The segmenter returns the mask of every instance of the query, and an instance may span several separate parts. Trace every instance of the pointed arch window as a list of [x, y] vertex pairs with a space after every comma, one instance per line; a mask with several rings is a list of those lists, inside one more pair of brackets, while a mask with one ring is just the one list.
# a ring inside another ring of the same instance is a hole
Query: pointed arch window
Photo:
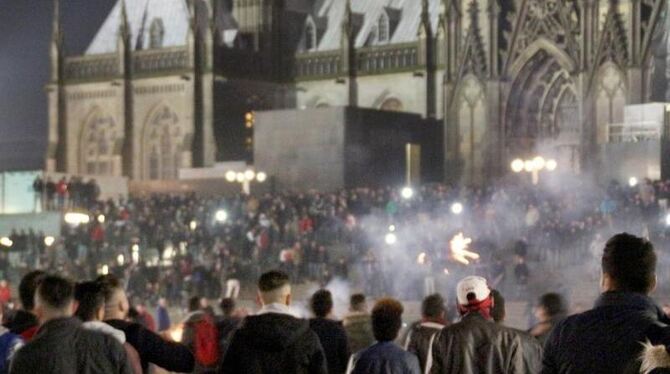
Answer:
[[103, 115], [100, 111], [96, 110], [85, 124], [80, 139], [80, 172], [92, 175], [112, 175], [114, 172], [113, 162], [114, 158], [114, 145], [116, 141], [116, 136], [115, 122], [111, 117]]
[[388, 43], [390, 39], [390, 27], [389, 18], [386, 12], [382, 12], [378, 20], [377, 28], [378, 32], [377, 43]]
[[163, 44], [164, 35], [165, 31], [162, 19], [156, 17], [152, 22], [150, 28], [150, 48], [153, 49], [162, 48]]
[[376, 44], [378, 41], [378, 30], [376, 25], [370, 30], [366, 43], [366, 45], [369, 46]]
[[182, 139], [181, 132], [179, 126], [179, 117], [169, 107], [163, 106], [154, 112], [149, 121], [145, 126], [143, 138], [144, 166], [144, 175], [150, 179], [176, 179], [180, 166], [180, 160], [181, 145]]
[[305, 50], [310, 51], [316, 49], [317, 45], [317, 37], [315, 24], [311, 18], [309, 18], [306, 23], [304, 35], [305, 41]]

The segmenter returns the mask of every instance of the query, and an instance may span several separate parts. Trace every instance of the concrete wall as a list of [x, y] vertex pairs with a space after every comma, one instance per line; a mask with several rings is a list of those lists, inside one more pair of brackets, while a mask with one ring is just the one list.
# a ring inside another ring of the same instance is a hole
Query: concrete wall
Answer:
[[47, 212], [43, 213], [13, 214], [0, 215], [0, 237], [5, 236], [9, 236], [12, 230], [15, 229], [19, 231], [32, 229], [37, 233], [42, 232], [46, 235], [57, 237], [60, 236], [61, 228], [61, 215], [57, 212]]
[[257, 170], [264, 170], [271, 176], [276, 178], [279, 188], [300, 190], [315, 189], [331, 190], [341, 187], [344, 183], [344, 133], [345, 107], [302, 110], [286, 110], [257, 113], [254, 135], [254, 163]]

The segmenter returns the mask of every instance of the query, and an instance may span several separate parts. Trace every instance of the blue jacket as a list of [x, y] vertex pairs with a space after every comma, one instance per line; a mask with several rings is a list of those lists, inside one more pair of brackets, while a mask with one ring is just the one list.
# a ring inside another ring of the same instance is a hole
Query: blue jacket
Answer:
[[158, 306], [156, 310], [157, 320], [157, 324], [158, 330], [159, 332], [167, 330], [171, 327], [171, 323], [167, 308], [162, 307]]
[[421, 374], [421, 371], [418, 358], [413, 354], [406, 351], [396, 344], [392, 342], [377, 342], [377, 343], [362, 351], [353, 356], [350, 365], [350, 371], [347, 373], [356, 374]]
[[619, 292], [606, 292], [599, 297], [593, 310], [567, 318], [556, 326], [546, 342], [542, 374], [564, 374], [587, 373], [591, 374], [606, 373], [639, 373], [640, 357], [643, 347], [642, 343], [648, 340], [655, 345], [670, 345], [670, 339], [670, 321], [650, 297], [639, 293]]

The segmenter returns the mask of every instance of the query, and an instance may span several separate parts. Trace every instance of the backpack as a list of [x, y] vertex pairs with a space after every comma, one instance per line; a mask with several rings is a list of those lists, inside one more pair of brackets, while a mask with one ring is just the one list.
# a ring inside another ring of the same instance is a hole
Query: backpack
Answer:
[[205, 367], [213, 367], [217, 365], [219, 361], [219, 340], [218, 331], [210, 316], [206, 316], [200, 321], [195, 323], [194, 351], [194, 355], [197, 363]]

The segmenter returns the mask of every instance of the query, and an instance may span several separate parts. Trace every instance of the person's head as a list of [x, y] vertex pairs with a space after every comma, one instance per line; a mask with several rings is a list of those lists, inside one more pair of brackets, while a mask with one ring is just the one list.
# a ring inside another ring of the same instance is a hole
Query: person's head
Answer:
[[457, 289], [458, 309], [461, 315], [465, 315], [473, 312], [477, 312], [488, 319], [492, 318], [490, 313], [494, 302], [489, 288], [486, 279], [478, 276], [468, 276], [461, 280], [457, 285]]
[[392, 341], [396, 339], [402, 325], [402, 314], [404, 310], [402, 304], [397, 300], [390, 298], [383, 298], [376, 302], [372, 310], [371, 316], [373, 332], [376, 340], [382, 342]]
[[258, 299], [261, 304], [264, 305], [275, 303], [283, 304], [288, 306], [291, 302], [291, 288], [289, 276], [281, 271], [273, 270], [274, 271], [269, 271], [261, 275], [258, 282]]
[[235, 301], [233, 298], [223, 298], [220, 303], [220, 307], [224, 317], [228, 317], [232, 316], [236, 306]]
[[427, 320], [439, 321], [443, 321], [445, 318], [446, 310], [443, 297], [439, 293], [435, 293], [426, 297], [422, 302], [422, 317]]
[[602, 267], [601, 288], [605, 291], [623, 291], [647, 294], [653, 291], [656, 286], [656, 276], [655, 271], [657, 258], [652, 243], [645, 239], [626, 233], [622, 233], [614, 236], [607, 241], [602, 255]]
[[21, 301], [22, 307], [25, 311], [32, 312], [35, 306], [34, 302], [36, 290], [39, 284], [44, 278], [47, 274], [43, 271], [39, 270], [35, 270], [26, 274], [20, 282], [19, 287], [19, 297]]
[[198, 296], [194, 296], [189, 299], [188, 306], [188, 311], [190, 312], [194, 312], [200, 310], [201, 310], [201, 304], [200, 297]]
[[333, 308], [333, 300], [331, 292], [325, 289], [321, 289], [314, 293], [311, 299], [311, 308], [314, 314], [318, 318], [324, 318], [330, 314]]
[[549, 321], [554, 318], [564, 316], [567, 312], [564, 300], [563, 300], [562, 296], [556, 293], [548, 293], [543, 295], [539, 298], [535, 313], [536, 318], [541, 322]]
[[360, 293], [358, 293], [350, 296], [350, 311], [355, 312], [366, 312], [367, 308], [366, 299], [365, 295]]
[[71, 317], [74, 311], [74, 284], [70, 280], [57, 276], [49, 275], [44, 277], [38, 286], [35, 296], [35, 306], [34, 311], [40, 322], [42, 324], [53, 319]]
[[102, 287], [99, 283], [92, 281], [76, 284], [74, 297], [78, 304], [75, 314], [78, 318], [85, 322], [90, 321], [99, 321], [104, 320], [105, 299]]
[[116, 277], [112, 275], [104, 275], [97, 278], [95, 281], [101, 285], [105, 299], [105, 319], [126, 319], [128, 316], [128, 312], [130, 308], [129, 302], [123, 286], [120, 280]]
[[158, 301], [158, 304], [159, 306], [164, 308], [167, 307], [167, 301], [165, 297], [160, 297]]
[[492, 288], [491, 293], [493, 300], [493, 305], [491, 309], [490, 314], [495, 323], [503, 323], [506, 316], [505, 300], [501, 293], [497, 290], [493, 289]]

